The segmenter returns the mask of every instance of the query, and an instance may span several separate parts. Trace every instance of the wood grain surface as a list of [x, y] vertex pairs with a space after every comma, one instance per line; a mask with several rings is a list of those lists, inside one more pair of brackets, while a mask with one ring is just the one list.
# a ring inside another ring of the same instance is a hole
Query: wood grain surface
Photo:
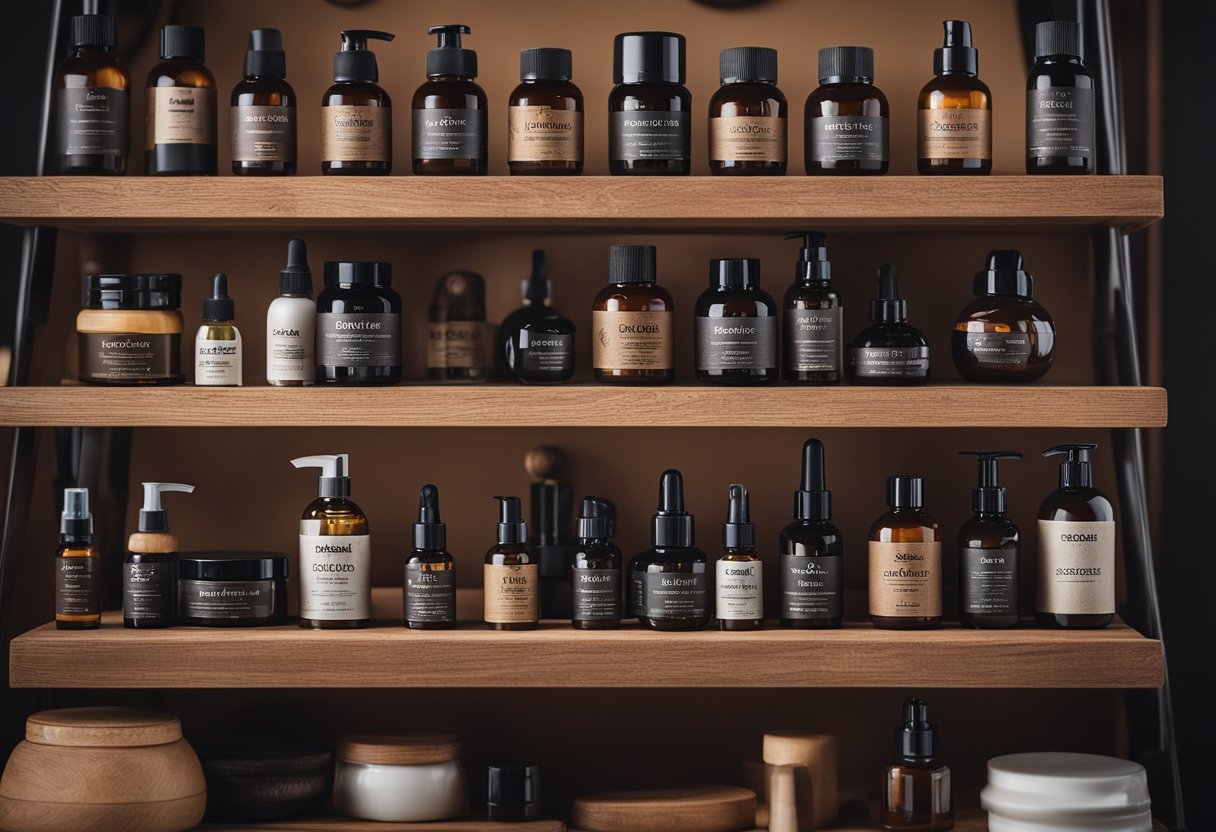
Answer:
[[151, 709], [111, 706], [54, 709], [35, 713], [27, 719], [26, 738], [32, 742], [46, 745], [103, 748], [158, 745], [172, 743], [182, 738], [180, 720], [174, 715]]
[[251, 824], [205, 823], [198, 827], [199, 832], [283, 832], [566, 832], [566, 824], [556, 820], [542, 820], [513, 823], [494, 822], [485, 820], [463, 820], [436, 822], [408, 823], [372, 821], [333, 816], [316, 816], [279, 821]]
[[701, 786], [697, 787], [652, 789], [603, 793], [575, 799], [571, 809], [571, 817], [573, 825], [591, 832], [739, 832], [753, 826], [756, 812], [756, 795], [751, 790], [735, 786]]

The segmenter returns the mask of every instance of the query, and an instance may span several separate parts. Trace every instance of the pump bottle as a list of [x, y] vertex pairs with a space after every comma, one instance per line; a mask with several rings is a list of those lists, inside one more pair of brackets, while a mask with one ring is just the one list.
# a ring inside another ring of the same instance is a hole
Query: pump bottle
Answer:
[[178, 540], [169, 530], [167, 513], [162, 507], [161, 495], [165, 492], [193, 493], [195, 486], [175, 483], [143, 482], [144, 504], [139, 514], [138, 531], [129, 537], [123, 572], [123, 623], [126, 628], [164, 628], [176, 624], [176, 610], [178, 567]]
[[619, 627], [622, 616], [621, 587], [622, 552], [612, 541], [615, 511], [612, 503], [605, 499], [587, 496], [582, 502], [576, 525], [577, 548], [574, 555], [571, 576], [572, 602], [572, 624], [575, 629], [606, 629]]
[[89, 493], [87, 488], [66, 488], [64, 492], [64, 503], [61, 517], [59, 546], [55, 554], [55, 621], [57, 629], [66, 630], [96, 629], [100, 626], [102, 573], [100, 551], [93, 543], [93, 519], [89, 509]]
[[1022, 459], [1022, 453], [961, 451], [978, 458], [978, 485], [973, 491], [973, 516], [959, 530], [957, 571], [960, 624], [965, 627], [988, 629], [1014, 627], [1019, 621], [1019, 529], [1006, 515], [1008, 492], [998, 482], [998, 459]]
[[954, 828], [950, 768], [936, 759], [936, 727], [928, 722], [927, 704], [924, 700], [909, 698], [904, 703], [904, 723], [897, 728], [897, 754], [895, 760], [887, 767], [882, 790], [881, 825], [884, 830], [915, 830], [919, 832], [943, 832]]
[[117, 42], [117, 18], [103, 13], [102, 0], [83, 0], [82, 14], [71, 17], [70, 32], [71, 55], [58, 67], [55, 76], [55, 168], [59, 174], [91, 175], [122, 175], [126, 173], [130, 142], [130, 73], [115, 54]]
[[315, 382], [315, 331], [316, 305], [312, 298], [312, 276], [307, 260], [306, 244], [302, 239], [292, 239], [288, 247], [288, 262], [280, 272], [278, 297], [268, 306], [266, 326], [266, 379], [271, 386], [309, 386]]
[[428, 50], [426, 60], [426, 80], [415, 92], [412, 103], [413, 113], [412, 147], [413, 173], [417, 175], [484, 175], [488, 173], [487, 98], [481, 87], [472, 80], [478, 75], [476, 51], [462, 47], [462, 35], [472, 34], [468, 25], [430, 26], [428, 34], [437, 36], [437, 47]]
[[724, 555], [716, 562], [715, 611], [721, 631], [759, 630], [764, 623], [763, 600], [763, 565], [755, 546], [755, 528], [750, 518], [748, 490], [741, 484], [731, 484], [728, 490], [728, 518], [724, 526]]
[[439, 491], [434, 484], [426, 484], [420, 490], [418, 520], [413, 526], [413, 548], [405, 563], [404, 616], [405, 626], [414, 629], [445, 629], [456, 625], [456, 591], [454, 558], [446, 549], [446, 525], [440, 520]]
[[661, 474], [658, 507], [652, 519], [652, 548], [636, 555], [629, 564], [631, 611], [644, 627], [657, 630], [693, 630], [705, 628], [709, 619], [708, 595], [710, 582], [706, 555], [694, 545], [694, 517], [685, 510], [682, 473], [675, 469], [668, 469]]
[[392, 168], [392, 151], [391, 98], [378, 84], [378, 65], [376, 55], [368, 49], [368, 39], [394, 40], [393, 34], [375, 30], [349, 29], [340, 31], [342, 44], [333, 61], [333, 84], [322, 97], [321, 164], [322, 173], [329, 175], [389, 175]]
[[885, 263], [879, 270], [879, 295], [871, 301], [871, 326], [862, 331], [852, 342], [849, 349], [849, 370], [852, 383], [870, 385], [912, 385], [928, 383], [930, 371], [929, 343], [923, 333], [908, 324], [908, 304], [899, 294], [895, 267]]
[[367, 628], [371, 621], [370, 575], [371, 567], [371, 541], [368, 521], [361, 508], [350, 499], [351, 483], [347, 453], [301, 457], [290, 461], [297, 468], [321, 468], [317, 497], [302, 513], [299, 529], [300, 562], [299, 577], [299, 624], [302, 628], [321, 629]]
[[787, 382], [817, 384], [836, 383], [841, 379], [843, 316], [842, 300], [831, 284], [831, 265], [827, 255], [825, 236], [817, 231], [795, 232], [785, 239], [803, 239], [793, 284], [785, 291], [783, 303], [783, 342], [782, 379]]
[[933, 68], [935, 77], [922, 88], [918, 100], [918, 172], [923, 175], [988, 175], [992, 168], [991, 91], [978, 77], [978, 49], [974, 48], [970, 23], [962, 20], [945, 20], [943, 46], [934, 51]]
[[575, 371], [575, 324], [551, 307], [551, 283], [546, 275], [544, 250], [538, 249], [532, 252], [532, 271], [522, 284], [523, 306], [509, 314], [503, 321], [499, 331], [499, 357], [511, 378], [524, 383], [557, 383], [569, 380]]
[[831, 522], [831, 493], [826, 487], [824, 449], [820, 440], [807, 439], [802, 452], [802, 475], [800, 489], [795, 492], [794, 521], [784, 528], [780, 537], [780, 620], [783, 627], [803, 629], [838, 628], [842, 625], [844, 600], [843, 547], [842, 533]]
[[522, 516], [522, 505], [518, 496], [495, 497], [499, 502], [499, 521], [497, 525], [497, 543], [486, 552], [483, 569], [484, 599], [484, 618], [489, 628], [495, 630], [535, 630], [540, 618], [538, 566], [532, 551], [527, 542], [527, 525]]
[[235, 304], [228, 294], [226, 273], [217, 273], [213, 276], [211, 296], [203, 301], [203, 322], [196, 335], [195, 350], [195, 373], [194, 378], [196, 386], [241, 386], [243, 379], [243, 355], [241, 334], [235, 325]]
[[232, 169], [235, 175], [260, 176], [289, 175], [297, 171], [297, 100], [294, 90], [285, 79], [286, 63], [281, 30], [270, 28], [257, 28], [250, 32], [244, 64], [243, 79], [234, 87], [231, 96]]
[[1066, 455], [1066, 460], [1060, 463], [1059, 488], [1046, 497], [1038, 512], [1039, 558], [1036, 621], [1040, 626], [1080, 629], [1107, 627], [1113, 619], [1115, 608], [1115, 520], [1112, 505], [1105, 495], [1093, 486], [1090, 453], [1097, 445], [1083, 443], [1058, 445], [1043, 452], [1044, 456]]

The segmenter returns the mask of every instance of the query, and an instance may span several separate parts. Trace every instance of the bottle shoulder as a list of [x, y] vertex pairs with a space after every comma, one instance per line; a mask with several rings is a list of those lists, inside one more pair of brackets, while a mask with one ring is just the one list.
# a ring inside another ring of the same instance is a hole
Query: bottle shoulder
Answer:
[[616, 112], [649, 111], [689, 111], [692, 105], [692, 96], [688, 89], [681, 84], [657, 83], [623, 83], [614, 86], [609, 95], [609, 110]]
[[452, 554], [446, 550], [418, 549], [412, 549], [406, 560], [406, 565], [423, 564], [454, 564], [454, 558]]
[[340, 497], [318, 497], [307, 506], [301, 516], [301, 520], [322, 520], [338, 518], [357, 518], [366, 519], [363, 510], [352, 499]]
[[989, 320], [999, 323], [1022, 321], [1035, 321], [1053, 324], [1053, 320], [1045, 307], [1032, 298], [1009, 295], [981, 295], [976, 297], [963, 308], [958, 316], [960, 320], [972, 320], [976, 321]]
[[699, 296], [695, 306], [694, 315], [705, 317], [767, 317], [775, 315], [776, 304], [771, 296], [759, 289], [739, 291], [735, 290], [723, 290], [710, 288], [706, 290]]
[[402, 302], [399, 294], [390, 287], [371, 288], [334, 285], [325, 287], [317, 296], [316, 305], [318, 313], [399, 313], [402, 309]]
[[129, 91], [131, 84], [130, 72], [119, 58], [111, 52], [77, 52], [63, 61], [56, 70], [56, 85], [58, 89], [107, 87], [124, 91]]
[[808, 117], [833, 115], [838, 113], [824, 111], [839, 109], [832, 106], [825, 107], [824, 105], [855, 105], [850, 107], [840, 106], [841, 110], [860, 110], [860, 112], [839, 113], [853, 115], [889, 115], [889, 102], [882, 90], [873, 84], [859, 83], [838, 83], [820, 85], [808, 95], [806, 102], [806, 112]]
[[391, 98], [385, 89], [373, 82], [349, 81], [351, 82], [336, 82], [328, 88], [322, 97], [322, 107], [345, 106], [355, 106], [391, 108]]
[[[650, 571], [652, 567], [659, 567], [656, 571], [662, 571], [661, 567], [682, 564], [705, 565], [708, 561], [708, 557], [702, 550], [694, 546], [675, 548], [667, 548], [653, 547], [638, 554], [631, 560], [631, 570], [636, 571]], [[698, 569], [693, 571], [702, 571]]]
[[434, 78], [429, 78], [418, 87], [413, 95], [412, 106], [414, 110], [429, 109], [487, 109], [488, 99], [483, 89], [472, 79], [453, 76], [442, 76]]
[[581, 90], [571, 82], [552, 82], [530, 81], [518, 84], [512, 91], [509, 97], [509, 106], [548, 106], [555, 109], [582, 111], [584, 102]]
[[214, 89], [216, 85], [213, 74], [204, 64], [194, 61], [174, 59], [160, 62], [149, 71], [147, 87], [178, 87], [208, 89]]
[[609, 284], [598, 292], [593, 303], [594, 311], [674, 311], [674, 303], [671, 293], [665, 288], [657, 283], [645, 284]]
[[923, 511], [888, 511], [877, 518], [871, 525], [869, 538], [871, 542], [907, 543], [914, 542], [940, 542], [942, 537], [940, 524], [933, 516]]
[[1114, 520], [1114, 511], [1110, 500], [1100, 491], [1092, 487], [1082, 488], [1060, 488], [1048, 495], [1040, 506], [1038, 517], [1041, 520], [1071, 522], [1102, 522]]
[[533, 552], [527, 544], [518, 543], [516, 544], [497, 544], [489, 549], [485, 555], [484, 564], [490, 566], [517, 566], [530, 565], [535, 563]]

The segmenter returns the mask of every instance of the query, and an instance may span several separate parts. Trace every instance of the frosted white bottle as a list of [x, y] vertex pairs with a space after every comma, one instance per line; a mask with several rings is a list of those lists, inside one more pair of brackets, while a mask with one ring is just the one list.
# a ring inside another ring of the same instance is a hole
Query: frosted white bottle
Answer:
[[311, 295], [312, 281], [304, 241], [296, 239], [289, 242], [288, 264], [280, 271], [280, 296], [271, 302], [267, 312], [266, 331], [266, 379], [271, 386], [301, 386], [314, 384], [315, 378], [315, 329], [316, 307]]

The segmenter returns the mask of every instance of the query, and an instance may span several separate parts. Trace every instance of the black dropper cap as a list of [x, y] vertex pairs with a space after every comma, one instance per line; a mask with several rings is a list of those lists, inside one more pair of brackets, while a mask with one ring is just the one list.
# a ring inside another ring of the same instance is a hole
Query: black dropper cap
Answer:
[[722, 50], [720, 54], [720, 84], [747, 83], [776, 83], [778, 70], [778, 54], [776, 50], [768, 47], [735, 47]]
[[712, 288], [743, 290], [758, 288], [760, 283], [760, 259], [711, 259], [709, 273], [709, 283]]
[[656, 250], [655, 246], [637, 245], [611, 245], [609, 249], [609, 284], [656, 283]]
[[569, 49], [559, 48], [526, 48], [520, 52], [520, 81], [569, 81], [572, 77], [572, 54]]
[[1036, 25], [1036, 59], [1053, 56], [1060, 56], [1081, 59], [1083, 55], [1083, 28], [1080, 22], [1056, 20], [1040, 22]]
[[160, 56], [161, 60], [179, 59], [192, 60], [201, 62], [205, 61], [205, 32], [204, 27], [180, 25], [166, 25], [161, 28], [160, 47]]
[[289, 240], [287, 265], [280, 271], [279, 291], [281, 295], [291, 294], [296, 295], [311, 295], [312, 289], [312, 275], [307, 260], [306, 242], [300, 239]]
[[898, 475], [889, 477], [887, 483], [887, 500], [888, 506], [892, 511], [901, 510], [920, 511], [924, 505], [924, 487], [923, 478], [918, 476]]
[[694, 535], [694, 517], [685, 510], [683, 491], [683, 480], [681, 472], [675, 469], [667, 469], [661, 476], [657, 511], [652, 518], [652, 545], [657, 548], [686, 548], [693, 545]]
[[113, 16], [103, 13], [100, 0], [84, 0], [82, 14], [71, 17], [70, 34], [70, 49], [76, 49], [86, 46], [100, 47], [107, 50], [115, 49], [117, 42], [117, 19]]
[[1007, 451], [995, 452], [960, 451], [960, 455], [970, 455], [978, 458], [978, 477], [977, 486], [973, 491], [972, 507], [975, 513], [988, 513], [1005, 514], [1007, 507], [1007, 489], [999, 485], [998, 476], [998, 459], [1020, 459], [1024, 456], [1018, 452]]
[[534, 303], [543, 304], [551, 297], [551, 285], [547, 277], [545, 262], [545, 252], [541, 249], [534, 249], [532, 253], [532, 263], [530, 275], [523, 283], [523, 298]]
[[909, 697], [904, 704], [904, 723], [897, 727], [897, 746], [899, 757], [907, 759], [929, 760], [934, 758], [936, 751], [936, 726], [929, 723], [927, 701]]
[[446, 548], [446, 526], [440, 519], [439, 490], [434, 484], [425, 484], [420, 491], [418, 520], [413, 526], [413, 545], [416, 550], [442, 550]]
[[728, 517], [723, 529], [723, 540], [725, 548], [751, 548], [755, 546], [755, 528], [750, 519], [749, 496], [747, 489], [741, 484], [729, 485], [728, 494]]
[[235, 320], [235, 307], [233, 299], [228, 295], [228, 281], [226, 273], [215, 273], [212, 279], [211, 296], [203, 301], [203, 320], [210, 322], [223, 322]]
[[340, 51], [335, 54], [333, 62], [333, 78], [335, 82], [369, 82], [373, 83], [378, 81], [378, 67], [376, 55], [368, 49], [368, 39], [375, 39], [393, 41], [396, 35], [378, 30], [350, 29], [339, 31], [342, 42]]
[[79, 540], [90, 536], [93, 531], [93, 519], [89, 509], [89, 492], [87, 488], [64, 488], [63, 509], [61, 515], [60, 533], [62, 537]]
[[824, 446], [819, 439], [811, 438], [804, 443], [802, 454], [802, 470], [801, 487], [795, 494], [795, 518], [800, 521], [826, 521], [831, 519], [831, 492], [826, 487]]
[[819, 84], [855, 83], [870, 84], [874, 78], [874, 52], [872, 48], [861, 46], [834, 46], [820, 49], [818, 55]]
[[967, 21], [957, 20], [943, 20], [944, 32], [943, 47], [934, 50], [934, 73], [939, 76], [947, 73], [978, 74], [978, 50], [972, 46], [971, 26]]
[[896, 269], [892, 264], [883, 264], [879, 270], [878, 283], [879, 287], [878, 296], [871, 301], [871, 322], [902, 323], [907, 321], [907, 301], [899, 296]]
[[499, 496], [494, 498], [499, 501], [499, 521], [497, 525], [497, 539], [499, 544], [516, 544], [526, 542], [527, 536], [526, 522], [522, 519], [522, 504], [519, 497], [511, 496], [505, 497]]
[[1067, 459], [1060, 463], [1059, 484], [1060, 488], [1086, 488], [1092, 486], [1092, 472], [1089, 452], [1098, 446], [1092, 443], [1074, 443], [1057, 445], [1044, 451], [1042, 455], [1046, 457], [1067, 454]]
[[244, 65], [244, 75], [248, 77], [285, 78], [286, 72], [285, 67], [286, 61], [282, 34], [280, 30], [273, 28], [257, 28], [250, 31]]
[[995, 295], [1012, 295], [1027, 299], [1032, 298], [1033, 286], [1033, 278], [1024, 268], [1023, 257], [1018, 250], [995, 250], [988, 253], [986, 269], [977, 273], [972, 284], [975, 294]]
[[795, 272], [795, 280], [802, 283], [818, 283], [825, 284], [830, 281], [831, 269], [827, 254], [825, 234], [808, 230], [789, 233], [784, 239], [803, 239]]
[[613, 536], [614, 530], [615, 509], [612, 503], [606, 499], [595, 497], [587, 497], [582, 500], [579, 516], [576, 521], [576, 536], [581, 540], [598, 539], [608, 539]]
[[462, 47], [462, 35], [471, 34], [471, 28], [466, 25], [443, 25], [429, 27], [428, 34], [437, 35], [437, 46], [428, 50], [426, 58], [426, 77], [435, 77], [447, 75], [469, 79], [476, 78], [478, 70], [476, 51]]
[[686, 78], [685, 63], [685, 36], [676, 33], [650, 31], [617, 34], [614, 40], [613, 77], [614, 83], [664, 83], [683, 84]]

